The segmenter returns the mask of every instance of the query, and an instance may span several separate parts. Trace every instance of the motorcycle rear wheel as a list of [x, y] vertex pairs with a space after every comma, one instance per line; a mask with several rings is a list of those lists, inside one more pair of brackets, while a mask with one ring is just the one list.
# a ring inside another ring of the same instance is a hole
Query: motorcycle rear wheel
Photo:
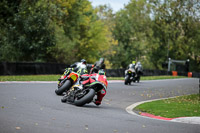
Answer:
[[69, 90], [72, 85], [72, 84], [70, 80], [66, 80], [64, 84], [62, 86], [55, 90], [55, 93], [58, 95], [62, 95], [64, 91], [65, 91]]
[[94, 89], [89, 89], [89, 91], [86, 95], [79, 99], [75, 98], [74, 104], [77, 106], [82, 106], [86, 104], [86, 103], [90, 103], [93, 99], [93, 98], [95, 95], [96, 94]]

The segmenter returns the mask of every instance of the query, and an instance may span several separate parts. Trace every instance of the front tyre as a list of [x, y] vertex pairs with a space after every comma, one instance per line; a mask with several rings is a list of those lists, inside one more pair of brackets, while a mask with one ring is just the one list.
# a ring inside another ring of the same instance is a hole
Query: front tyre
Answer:
[[87, 103], [91, 102], [93, 99], [93, 98], [95, 95], [96, 94], [94, 89], [89, 89], [89, 90], [83, 97], [79, 99], [75, 98], [74, 104], [77, 106], [82, 106], [86, 104]]
[[58, 95], [62, 95], [64, 91], [65, 91], [69, 90], [72, 85], [72, 84], [70, 80], [66, 80], [64, 84], [62, 86], [55, 90], [55, 93]]
[[125, 80], [125, 85], [127, 85], [129, 83], [130, 77], [129, 75], [126, 75]]

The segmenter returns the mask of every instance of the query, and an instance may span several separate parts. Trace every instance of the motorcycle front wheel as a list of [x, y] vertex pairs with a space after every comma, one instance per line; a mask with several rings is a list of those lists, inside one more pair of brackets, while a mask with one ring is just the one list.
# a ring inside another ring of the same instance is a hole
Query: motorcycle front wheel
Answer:
[[129, 83], [130, 77], [129, 75], [126, 75], [125, 80], [125, 85], [127, 85]]
[[74, 104], [77, 106], [82, 106], [86, 104], [86, 103], [90, 103], [93, 99], [93, 98], [95, 95], [96, 94], [94, 89], [89, 89], [89, 90], [83, 97], [78, 99], [79, 98], [75, 98]]
[[57, 89], [56, 88], [55, 92], [57, 95], [62, 95], [64, 91], [65, 91], [69, 90], [72, 85], [71, 81], [70, 80], [66, 80], [64, 84], [63, 82], [63, 85]]

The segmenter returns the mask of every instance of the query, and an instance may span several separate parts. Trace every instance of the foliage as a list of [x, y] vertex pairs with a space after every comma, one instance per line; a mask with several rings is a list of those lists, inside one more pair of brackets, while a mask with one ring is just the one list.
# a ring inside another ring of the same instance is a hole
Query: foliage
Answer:
[[[57, 42], [55, 47], [51, 49], [52, 54], [57, 56], [55, 56], [55, 57], [58, 62], [62, 62], [70, 64], [80, 60], [80, 59], [85, 58], [89, 63], [93, 63], [101, 57], [105, 57], [106, 55], [107, 54], [103, 54], [108, 50], [110, 46], [110, 42], [112, 38], [109, 37], [111, 33], [109, 32], [108, 28], [102, 21], [98, 19], [97, 12], [96, 14], [97, 11], [93, 9], [91, 5], [88, 1], [80, 0], [78, 1], [74, 1], [67, 10], [68, 11], [60, 9], [60, 14], [64, 14], [63, 15], [57, 24], [56, 29], [56, 38]], [[61, 3], [59, 4], [63, 5], [65, 4]]]
[[[115, 28], [113, 31], [114, 36], [116, 40], [118, 40], [120, 47], [115, 49], [117, 50], [117, 51], [113, 58], [114, 61], [116, 61], [116, 67], [122, 67], [124, 68], [128, 66], [132, 61], [133, 60], [139, 60], [143, 58], [146, 53], [146, 46], [149, 44], [147, 36], [151, 37], [151, 32], [152, 32], [151, 28], [150, 15], [149, 17], [150, 12], [149, 5], [143, 0], [135, 1], [137, 0], [133, 0], [124, 8], [126, 9], [122, 10], [116, 14], [115, 23]], [[117, 57], [119, 58], [114, 58]]]
[[[97, 11], [93, 9], [90, 2], [86, 0], [61, 0], [51, 1], [47, 0], [31, 1], [21, 1], [16, 5], [17, 11], [9, 11], [13, 7], [8, 7], [9, 5], [6, 0], [4, 0], [4, 3], [1, 3], [1, 6], [9, 10], [7, 11], [0, 10], [11, 18], [4, 16], [1, 20], [1, 34], [3, 38], [1, 40], [1, 49], [5, 49], [1, 51], [1, 61], [44, 61], [61, 62], [69, 64], [73, 63], [80, 60], [81, 58], [85, 58], [88, 62], [93, 63], [101, 57], [106, 56], [105, 51], [110, 48], [110, 42], [112, 41], [111, 34], [108, 27], [99, 19], [96, 13]], [[5, 24], [5, 20], [9, 23]], [[13, 1], [13, 6], [15, 3]], [[4, 25], [6, 26], [4, 29]]]
[[[108, 43], [104, 45], [106, 46], [102, 46], [102, 51], [100, 53], [101, 56], [107, 59], [105, 60], [106, 68], [113, 68], [111, 67], [115, 66], [115, 62], [112, 60], [112, 56], [117, 52], [115, 49], [117, 47], [119, 47], [118, 42], [118, 41], [114, 39], [112, 32], [114, 29], [114, 20], [115, 14], [113, 14], [113, 12], [112, 8], [108, 5], [101, 5], [95, 9], [97, 14], [97, 19], [103, 23], [103, 26], [106, 32], [104, 32], [106, 37], [106, 42]], [[106, 48], [108, 49], [105, 49]]]
[[101, 57], [105, 57], [107, 68], [125, 68], [134, 60], [140, 61], [145, 69], [163, 69], [162, 64], [170, 58], [177, 60], [185, 60], [190, 59], [190, 71], [200, 71], [200, 16], [199, 11], [200, 7], [199, 0], [182, 1], [168, 0], [161, 1], [159, 0], [131, 0], [124, 8], [114, 14], [110, 5], [103, 5], [93, 8], [91, 4], [88, 0], [27, 0], [1, 0], [0, 5], [0, 61], [9, 61], [13, 62], [17, 61], [46, 62], [56, 62], [70, 64], [85, 58], [89, 63], [93, 63]]
[[144, 68], [151, 68], [162, 69], [162, 64], [170, 58], [178, 60], [183, 60], [190, 59], [191, 63], [191, 70], [195, 70], [199, 71], [200, 66], [199, 55], [199, 28], [200, 25], [199, 20], [200, 19], [198, 11], [200, 7], [200, 5], [197, 0], [187, 1], [172, 1], [170, 0], [160, 1], [133, 0], [120, 11], [116, 13], [115, 22], [115, 27], [113, 31], [114, 37], [119, 43], [119, 47], [115, 48], [117, 52], [112, 59], [115, 64], [116, 68], [122, 67], [126, 67], [132, 60], [140, 60], [144, 64]]
[[5, 31], [1, 33], [3, 38], [2, 40], [1, 38], [1, 60], [10, 61], [44, 61], [48, 59], [47, 52], [47, 48], [53, 46], [54, 44], [54, 31], [52, 27], [50, 25], [50, 21], [48, 13], [48, 9], [38, 2], [32, 1], [33, 2], [27, 1], [21, 1], [18, 6], [18, 7], [17, 11], [11, 11], [12, 17], [6, 18], [8, 17], [4, 17], [5, 20], [8, 24], [4, 27], [0, 27]]
[[[155, 48], [152, 50], [150, 56], [155, 66], [158, 67], [157, 65], [160, 64], [169, 58], [183, 60], [189, 59], [198, 61], [196, 60], [197, 56], [199, 56], [199, 51], [198, 53], [195, 49], [199, 47], [199, 44], [197, 43], [199, 40], [197, 36], [199, 31], [198, 27], [200, 26], [199, 20], [199, 16], [198, 11], [200, 7], [199, 2], [198, 4], [196, 0], [188, 1], [175, 1], [165, 0], [163, 3], [159, 2], [152, 2], [153, 7], [153, 24], [154, 38], [158, 38], [158, 47], [150, 46]], [[161, 60], [161, 62], [158, 61]], [[196, 64], [197, 66], [197, 61]]]

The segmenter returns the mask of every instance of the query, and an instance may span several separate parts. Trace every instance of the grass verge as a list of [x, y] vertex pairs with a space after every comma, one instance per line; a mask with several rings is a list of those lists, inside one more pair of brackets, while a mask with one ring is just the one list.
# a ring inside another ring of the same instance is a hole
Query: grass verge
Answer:
[[0, 76], [0, 81], [57, 81], [58, 79], [58, 77], [59, 79], [61, 75], [16, 75], [12, 76]]
[[133, 109], [137, 111], [149, 113], [158, 116], [160, 116], [168, 118], [186, 117], [196, 116], [200, 116], [200, 103], [199, 94], [192, 94], [194, 95], [181, 96], [174, 98], [167, 99], [163, 100], [161, 100], [145, 103], [140, 105]]
[[[59, 79], [61, 75], [15, 75], [11, 76], [0, 76], [0, 81], [57, 81], [58, 79], [58, 77]], [[143, 76], [142, 75], [141, 80], [152, 80], [167, 79], [183, 78], [185, 77], [183, 76]], [[107, 80], [124, 80], [124, 77], [107, 77]]]

